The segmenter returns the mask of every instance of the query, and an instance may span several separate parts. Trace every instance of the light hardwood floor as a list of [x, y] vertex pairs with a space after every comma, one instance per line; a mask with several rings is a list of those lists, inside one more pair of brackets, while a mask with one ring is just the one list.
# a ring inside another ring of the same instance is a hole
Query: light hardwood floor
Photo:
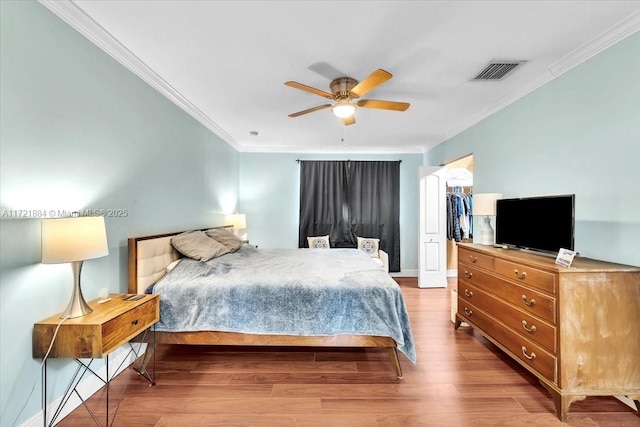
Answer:
[[[343, 426], [347, 427], [406, 426], [544, 426], [619, 427], [640, 426], [640, 418], [635, 411], [614, 398], [592, 397], [571, 406], [567, 423], [561, 423], [556, 417], [552, 400], [535, 378], [490, 343], [469, 328], [454, 329], [450, 319], [450, 292], [456, 281], [450, 280], [448, 289], [418, 289], [415, 278], [399, 279], [408, 306], [419, 360], [415, 366], [400, 354], [405, 379], [397, 380], [387, 352], [383, 350], [231, 348], [218, 348], [210, 346], [159, 346], [156, 354], [157, 386], [150, 387], [130, 369], [119, 376], [111, 389], [112, 398], [121, 390], [127, 377], [131, 377], [113, 425], [130, 427], [255, 426]], [[58, 425], [63, 426], [93, 425], [85, 409], [81, 406]], [[99, 415], [104, 401], [104, 392], [99, 392], [89, 401]]]

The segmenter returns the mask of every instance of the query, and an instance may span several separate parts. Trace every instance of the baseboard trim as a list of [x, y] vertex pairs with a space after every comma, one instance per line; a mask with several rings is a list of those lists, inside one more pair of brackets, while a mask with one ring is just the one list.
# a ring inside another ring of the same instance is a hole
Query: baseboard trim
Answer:
[[633, 400], [625, 396], [614, 396], [614, 397], [633, 409], [637, 411], [640, 408], [636, 408], [636, 406]]
[[389, 274], [393, 277], [417, 277], [418, 275], [418, 270], [416, 269], [410, 269], [406, 270], [402, 270], [401, 272], [393, 272]]

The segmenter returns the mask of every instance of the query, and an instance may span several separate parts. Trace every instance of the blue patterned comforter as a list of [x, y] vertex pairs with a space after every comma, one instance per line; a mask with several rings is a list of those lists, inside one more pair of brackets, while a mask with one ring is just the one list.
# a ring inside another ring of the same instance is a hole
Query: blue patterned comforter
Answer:
[[260, 334], [327, 336], [345, 334], [387, 336], [394, 339], [399, 350], [415, 363], [416, 354], [406, 306], [399, 285], [364, 252], [354, 249], [260, 249], [246, 245], [235, 253], [222, 256], [206, 262], [184, 259], [154, 286], [153, 292], [160, 295], [160, 320], [155, 330], [172, 332], [209, 330]]

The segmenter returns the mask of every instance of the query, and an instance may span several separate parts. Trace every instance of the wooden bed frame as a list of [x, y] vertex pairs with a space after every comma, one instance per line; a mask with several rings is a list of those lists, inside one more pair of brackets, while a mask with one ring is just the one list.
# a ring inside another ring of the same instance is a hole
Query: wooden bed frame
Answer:
[[[398, 378], [403, 379], [402, 371], [397, 353], [395, 340], [389, 337], [357, 335], [315, 336], [274, 335], [266, 335], [213, 331], [181, 332], [157, 332], [156, 333], [156, 342], [170, 344], [209, 345], [250, 346], [272, 346], [333, 347], [387, 348]], [[145, 293], [147, 288], [156, 282], [165, 274], [166, 268], [171, 262], [182, 256], [169, 244], [171, 237], [182, 232], [172, 233], [128, 238], [128, 292], [136, 294]]]

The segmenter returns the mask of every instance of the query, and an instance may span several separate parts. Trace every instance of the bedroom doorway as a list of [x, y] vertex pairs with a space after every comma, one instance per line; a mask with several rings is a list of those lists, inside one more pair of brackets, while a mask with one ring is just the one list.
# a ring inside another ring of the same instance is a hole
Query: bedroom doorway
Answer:
[[[452, 193], [462, 193], [464, 196], [473, 194], [474, 169], [474, 156], [471, 154], [446, 164], [448, 170], [447, 179], [447, 197]], [[447, 277], [457, 277], [457, 242], [455, 238], [455, 233], [448, 235], [446, 241]], [[473, 218], [469, 217], [470, 235], [465, 235], [461, 232], [460, 242], [472, 242], [473, 238]], [[445, 220], [449, 221], [448, 216]]]
[[[452, 222], [448, 206], [448, 197], [453, 191], [458, 191], [468, 195], [472, 195], [473, 179], [473, 169], [474, 159], [472, 154], [443, 165], [434, 167], [426, 166], [419, 168], [419, 218], [418, 287], [423, 288], [447, 287], [447, 277], [457, 277], [457, 241], [472, 242], [472, 235], [466, 235], [457, 240], [450, 232]], [[469, 231], [472, 231], [472, 217], [468, 216]]]

